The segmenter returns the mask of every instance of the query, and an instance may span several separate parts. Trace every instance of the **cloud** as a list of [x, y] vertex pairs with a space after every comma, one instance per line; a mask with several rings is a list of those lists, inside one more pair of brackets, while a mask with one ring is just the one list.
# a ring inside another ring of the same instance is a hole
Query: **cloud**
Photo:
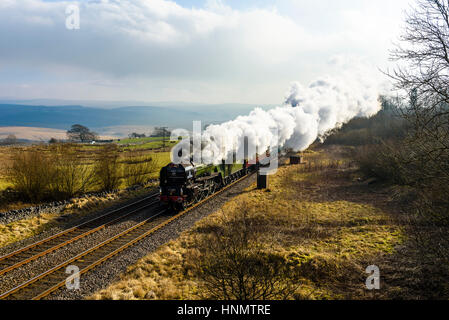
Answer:
[[0, 59], [15, 63], [38, 63], [42, 65], [69, 65], [118, 76], [136, 75], [196, 77], [207, 76], [213, 77], [232, 76], [239, 69], [234, 66], [253, 66], [254, 71], [262, 64], [280, 63], [290, 59], [301, 49], [299, 44], [291, 41], [292, 37], [305, 37], [304, 31], [288, 18], [280, 16], [276, 11], [258, 10], [239, 12], [223, 5], [214, 10], [184, 8], [174, 2], [159, 0], [146, 0], [93, 2], [80, 3], [81, 21], [81, 29], [76, 31], [65, 30], [65, 8], [68, 4], [63, 2], [47, 3], [37, 0], [3, 2], [0, 14], [1, 39], [9, 39], [0, 43]]
[[[373, 26], [369, 27], [365, 34], [357, 31], [356, 24], [363, 24], [363, 11], [337, 12], [328, 25], [341, 25], [338, 19], [345, 21], [347, 29], [330, 30], [310, 23], [310, 18], [294, 14], [288, 15], [281, 7], [263, 8], [233, 9], [223, 1], [209, 0], [204, 8], [185, 8], [173, 1], [159, 0], [119, 0], [79, 2], [81, 18], [81, 29], [68, 31], [65, 27], [65, 8], [74, 1], [46, 2], [42, 0], [1, 0], [0, 5], [0, 65], [6, 65], [10, 68], [22, 68], [46, 75], [47, 80], [53, 74], [67, 82], [71, 82], [75, 91], [87, 97], [102, 98], [89, 91], [88, 83], [130, 83], [126, 95], [138, 94], [140, 99], [167, 100], [160, 93], [177, 95], [177, 99], [228, 101], [256, 101], [250, 97], [257, 95], [261, 102], [278, 102], [284, 88], [290, 81], [316, 77], [325, 67], [325, 63], [331, 55], [354, 51], [368, 54], [381, 50], [374, 45], [370, 49], [366, 36], [373, 34]], [[43, 83], [35, 82], [36, 91], [51, 92], [58, 83], [50, 83], [46, 88]], [[313, 5], [293, 1], [294, 6], [313, 9]], [[132, 88], [148, 88], [147, 93], [133, 92]], [[8, 73], [0, 73], [0, 82], [8, 77]], [[328, 21], [322, 21], [320, 25], [325, 26]], [[110, 95], [117, 96], [116, 92], [110, 91]], [[356, 48], [362, 42], [362, 47]]]

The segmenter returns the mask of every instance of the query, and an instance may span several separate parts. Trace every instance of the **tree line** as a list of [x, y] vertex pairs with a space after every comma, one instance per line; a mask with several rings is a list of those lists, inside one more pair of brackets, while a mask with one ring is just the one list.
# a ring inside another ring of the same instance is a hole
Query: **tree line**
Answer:
[[[449, 26], [449, 2], [441, 0], [417, 0], [417, 6], [408, 13], [405, 30], [400, 42], [392, 52], [392, 59], [397, 62], [397, 67], [390, 71], [385, 72], [393, 81], [395, 89], [406, 94], [395, 98], [381, 98], [383, 109], [378, 115], [370, 119], [356, 119], [344, 126], [341, 131], [330, 137], [327, 143], [357, 146], [352, 155], [367, 176], [373, 176], [397, 186], [397, 195], [408, 205], [407, 214], [409, 233], [412, 237], [420, 254], [423, 285], [430, 285], [425, 282], [426, 274], [431, 269], [445, 279], [449, 276], [449, 191]], [[433, 284], [436, 297], [448, 296], [449, 287], [444, 281]]]

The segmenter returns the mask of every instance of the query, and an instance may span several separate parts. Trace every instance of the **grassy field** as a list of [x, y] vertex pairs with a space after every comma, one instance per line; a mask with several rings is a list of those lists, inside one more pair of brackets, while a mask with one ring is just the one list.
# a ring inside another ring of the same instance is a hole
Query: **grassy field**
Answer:
[[[155, 149], [159, 149], [164, 147], [164, 142], [162, 141], [150, 141], [152, 142], [148, 142], [141, 144], [128, 145], [127, 147], [124, 147], [124, 150], [136, 150]], [[177, 143], [178, 142], [173, 142], [165, 141], [165, 146], [166, 148], [170, 148], [176, 145]]]
[[[121, 157], [124, 158], [131, 152], [137, 152], [141, 155], [150, 157], [157, 162], [157, 169], [151, 174], [151, 178], [157, 178], [161, 167], [167, 165], [170, 161], [170, 148], [177, 144], [175, 143], [166, 144], [167, 149], [162, 150], [162, 142], [155, 142], [146, 144], [124, 147], [121, 148]], [[9, 164], [11, 160], [11, 155], [12, 151], [11, 147], [0, 147], [0, 191], [5, 189], [11, 185], [6, 176], [6, 168]], [[82, 159], [85, 164], [89, 166], [93, 165], [93, 160], [95, 156], [102, 147], [99, 145], [78, 145], [78, 157]], [[30, 148], [36, 148], [44, 152], [48, 151], [46, 146], [38, 146], [36, 147], [19, 147], [14, 149], [22, 150], [24, 151]]]
[[[120, 178], [118, 186], [119, 189], [124, 189], [132, 184], [139, 184], [144, 183], [150, 179], [158, 179], [160, 170], [164, 166], [170, 163], [170, 146], [163, 149], [159, 146], [160, 142], [148, 142], [147, 144], [134, 146], [120, 145], [117, 151], [119, 167], [117, 172]], [[55, 158], [54, 151], [50, 151], [50, 146], [44, 144], [33, 146], [5, 147], [0, 147], [0, 192], [9, 187], [14, 187], [7, 177], [7, 169], [12, 163], [12, 155], [17, 152], [22, 153], [31, 150], [37, 151], [43, 154], [47, 154], [49, 159]], [[97, 157], [101, 152], [103, 146], [97, 145], [80, 144], [73, 147], [71, 153], [75, 147], [77, 161], [89, 172], [93, 174], [95, 163], [98, 163]], [[0, 205], [0, 211], [5, 211], [27, 207], [36, 204], [24, 198], [20, 202], [14, 199], [2, 198]], [[134, 182], [128, 178], [131, 174], [135, 174], [134, 169], [144, 164], [150, 164], [142, 171], [138, 171], [137, 176], [142, 177], [138, 182]], [[96, 180], [87, 187], [84, 192], [95, 192], [100, 190], [101, 186], [97, 186]], [[148, 145], [152, 143], [151, 148]]]
[[157, 149], [165, 147], [172, 147], [178, 143], [169, 141], [169, 138], [165, 137], [165, 142], [163, 141], [164, 137], [146, 137], [144, 138], [132, 138], [122, 139], [116, 143], [120, 144], [119, 145], [123, 146], [125, 150], [130, 150], [153, 149]]
[[0, 191], [5, 189], [10, 185], [7, 178], [6, 177], [6, 169], [10, 162], [11, 150], [9, 147], [0, 146]]
[[[294, 291], [289, 295], [288, 299], [355, 299], [392, 298], [406, 290], [397, 284], [382, 284], [384, 290], [377, 292], [365, 290], [366, 267], [374, 264], [390, 270], [406, 264], [385, 262], [397, 256], [397, 251], [406, 239], [403, 229], [396, 221], [399, 209], [390, 200], [387, 194], [357, 181], [355, 171], [342, 155], [326, 152], [308, 153], [309, 164], [281, 167], [274, 176], [270, 176], [270, 190], [257, 190], [254, 185], [227, 203], [218, 211], [198, 222], [192, 230], [183, 233], [180, 238], [161, 247], [141, 260], [122, 275], [120, 280], [90, 297], [90, 299], [184, 299], [217, 298], [210, 295], [210, 289], [204, 279], [201, 269], [195, 266], [208, 251], [207, 243], [216, 231], [223, 236], [230, 225], [226, 221], [238, 222], [242, 214], [254, 230], [257, 253], [263, 261], [281, 261], [295, 270], [300, 276]], [[221, 259], [220, 253], [209, 252], [209, 260]], [[291, 280], [282, 276], [277, 285], [281, 286]]]
[[159, 172], [162, 167], [167, 165], [171, 162], [170, 155], [171, 155], [170, 152], [153, 152], [155, 153], [151, 153], [151, 157], [156, 161], [158, 165], [156, 170], [152, 173], [150, 177], [154, 179], [158, 179], [159, 177]]
[[[163, 137], [146, 137], [144, 138], [130, 138], [120, 139], [120, 141], [118, 141], [118, 144], [144, 144], [150, 142], [158, 141], [163, 139]], [[166, 139], [168, 139], [167, 137]]]

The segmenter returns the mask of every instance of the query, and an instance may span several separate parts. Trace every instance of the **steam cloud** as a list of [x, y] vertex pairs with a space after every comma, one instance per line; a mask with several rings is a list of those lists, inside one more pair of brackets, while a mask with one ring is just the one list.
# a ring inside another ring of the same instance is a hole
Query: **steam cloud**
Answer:
[[235, 150], [239, 156], [236, 160], [243, 160], [244, 137], [248, 137], [249, 155], [253, 156], [257, 146], [259, 153], [275, 146], [287, 147], [299, 152], [307, 149], [318, 137], [323, 141], [331, 130], [339, 127], [355, 117], [369, 117], [375, 115], [380, 109], [378, 87], [374, 78], [362, 73], [352, 72], [351, 76], [343, 75], [339, 78], [327, 77], [314, 81], [306, 87], [297, 82], [292, 83], [282, 106], [267, 111], [257, 108], [248, 115], [238, 117], [234, 120], [218, 125], [210, 125], [201, 135], [197, 133], [193, 140], [201, 141], [201, 147], [195, 150], [202, 150], [200, 159], [196, 153], [193, 155], [203, 163], [219, 163], [224, 159], [231, 161]]

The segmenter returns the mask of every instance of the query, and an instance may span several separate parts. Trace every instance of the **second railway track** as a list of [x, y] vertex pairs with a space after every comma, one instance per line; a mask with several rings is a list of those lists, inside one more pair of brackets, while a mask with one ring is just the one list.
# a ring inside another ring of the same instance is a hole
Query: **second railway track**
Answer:
[[107, 227], [107, 226], [120, 221], [128, 217], [133, 214], [156, 204], [158, 201], [147, 202], [155, 199], [159, 194], [153, 194], [149, 196], [127, 205], [106, 213], [100, 216], [46, 238], [20, 249], [7, 254], [0, 257], [0, 276], [5, 274], [35, 260], [59, 249], [96, 232]]
[[[149, 223], [161, 215], [166, 211], [162, 211], [147, 218], [143, 221], [96, 245], [44, 272], [28, 280], [8, 291], [0, 294], [0, 299], [6, 299], [19, 300], [32, 299], [37, 300], [45, 297], [65, 285], [68, 276], [65, 272], [65, 267], [72, 265], [76, 265], [79, 269], [80, 274], [85, 273], [113, 257], [122, 251], [128, 248], [186, 214], [195, 208], [252, 175], [248, 174], [233, 182], [219, 191], [208, 197], [195, 205], [155, 226]], [[90, 234], [100, 226], [98, 226], [85, 232]], [[109, 221], [100, 225], [103, 226], [114, 222]], [[23, 249], [31, 250], [34, 244]], [[37, 259], [39, 253], [32, 255]], [[148, 199], [157, 196], [153, 195], [144, 199]], [[112, 220], [113, 221], [123, 218], [122, 216]], [[155, 203], [151, 203], [144, 207], [149, 207]], [[45, 250], [54, 250], [54, 246]], [[70, 242], [74, 241], [67, 240], [60, 243]], [[142, 206], [135, 211], [144, 209]], [[45, 243], [45, 239], [38, 243]], [[132, 214], [127, 212], [126, 216]], [[60, 233], [64, 234], [67, 230]], [[86, 222], [88, 223], [94, 220]], [[61, 244], [56, 246], [62, 246]]]

